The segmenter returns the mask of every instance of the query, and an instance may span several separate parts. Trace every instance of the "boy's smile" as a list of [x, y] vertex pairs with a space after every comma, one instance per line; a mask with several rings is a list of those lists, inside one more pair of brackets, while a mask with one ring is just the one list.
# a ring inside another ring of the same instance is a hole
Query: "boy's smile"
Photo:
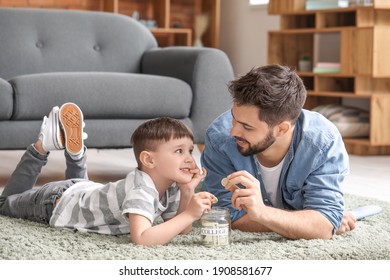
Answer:
[[190, 173], [190, 168], [181, 168], [182, 171], [186, 173]]

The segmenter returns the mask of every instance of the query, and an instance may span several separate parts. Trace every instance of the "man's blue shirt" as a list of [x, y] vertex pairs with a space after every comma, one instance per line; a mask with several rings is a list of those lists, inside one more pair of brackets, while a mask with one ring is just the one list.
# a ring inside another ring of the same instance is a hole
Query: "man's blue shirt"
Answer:
[[[344, 199], [341, 184], [349, 170], [349, 159], [341, 135], [335, 126], [320, 114], [303, 109], [295, 126], [293, 140], [284, 161], [279, 181], [279, 191], [281, 195], [282, 203], [285, 209], [294, 210], [310, 209], [319, 211], [333, 224], [334, 234], [339, 227], [343, 216], [344, 206]], [[231, 111], [227, 111], [218, 117], [207, 129], [205, 140], [205, 148], [201, 157], [201, 165], [207, 169], [207, 175], [202, 186], [202, 190], [211, 192], [218, 197], [218, 206], [230, 208], [231, 217], [233, 222], [246, 214], [245, 210], [240, 211], [232, 207], [231, 200], [232, 193], [224, 188], [221, 184], [221, 179], [236, 171], [245, 170], [251, 174], [260, 181], [261, 189], [264, 203], [272, 206], [262, 180], [259, 170], [259, 166], [255, 155], [245, 157], [238, 151], [235, 138], [229, 135], [232, 127], [232, 118]]]

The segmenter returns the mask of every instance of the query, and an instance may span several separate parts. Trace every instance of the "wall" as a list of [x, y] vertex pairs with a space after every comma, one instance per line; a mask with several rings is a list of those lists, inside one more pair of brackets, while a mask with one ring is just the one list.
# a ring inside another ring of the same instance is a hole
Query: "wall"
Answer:
[[221, 21], [220, 44], [220, 48], [227, 53], [232, 63], [235, 75], [242, 75], [249, 71], [251, 68], [267, 64], [268, 38], [267, 34], [269, 30], [279, 30], [279, 16], [269, 16], [267, 13], [267, 6], [253, 6], [249, 5], [249, 0], [221, 0]]

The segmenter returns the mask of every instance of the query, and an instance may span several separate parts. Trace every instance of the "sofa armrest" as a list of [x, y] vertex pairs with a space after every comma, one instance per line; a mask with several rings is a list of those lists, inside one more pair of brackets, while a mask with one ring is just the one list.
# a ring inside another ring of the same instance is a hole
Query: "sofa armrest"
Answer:
[[170, 47], [166, 48], [159, 48], [150, 50], [145, 53], [142, 59], [141, 70], [144, 74], [149, 74], [173, 77], [180, 79], [186, 82], [191, 86], [193, 93], [193, 100], [190, 115], [194, 129], [195, 143], [200, 144], [204, 143], [204, 137], [206, 129], [214, 119], [231, 106], [231, 99], [227, 85], [233, 78], [233, 70], [230, 61], [225, 53], [219, 49], [209, 48], [179, 47]]

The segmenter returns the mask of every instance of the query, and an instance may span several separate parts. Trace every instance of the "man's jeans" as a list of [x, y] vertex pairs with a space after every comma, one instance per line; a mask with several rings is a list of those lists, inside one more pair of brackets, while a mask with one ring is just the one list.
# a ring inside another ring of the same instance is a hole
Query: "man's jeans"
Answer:
[[56, 199], [60, 197], [64, 191], [77, 182], [88, 179], [86, 167], [86, 149], [84, 149], [84, 156], [79, 160], [73, 160], [65, 151], [66, 164], [65, 181], [50, 182], [39, 188], [33, 188], [40, 173], [42, 168], [47, 162], [47, 155], [41, 155], [31, 144], [27, 149], [5, 187], [3, 192], [0, 197], [0, 214], [12, 217], [26, 219], [42, 223], [48, 223], [52, 214], [55, 205]]

